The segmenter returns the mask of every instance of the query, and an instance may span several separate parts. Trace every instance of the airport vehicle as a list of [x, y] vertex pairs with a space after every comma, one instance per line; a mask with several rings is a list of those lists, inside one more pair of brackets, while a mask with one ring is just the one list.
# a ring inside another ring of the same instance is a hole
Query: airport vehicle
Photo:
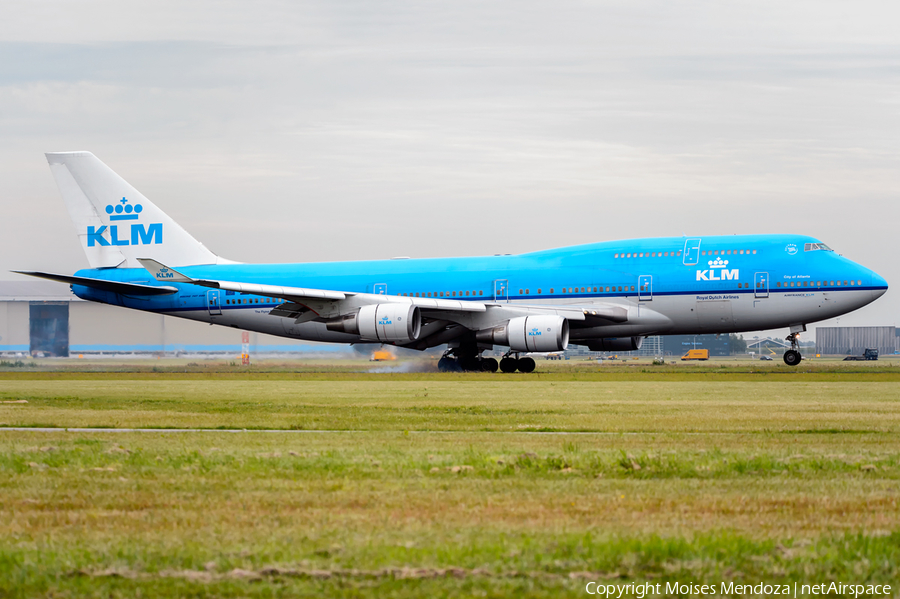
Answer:
[[759, 359], [761, 361], [773, 361], [773, 359], [771, 356], [765, 355], [761, 355]]
[[398, 358], [391, 352], [387, 350], [382, 348], [373, 352], [370, 361], [394, 361]]
[[878, 360], [879, 353], [877, 348], [866, 348], [862, 356], [856, 355], [848, 356], [843, 359], [843, 361], [873, 361]]
[[[91, 267], [69, 275], [40, 272], [23, 273], [70, 284], [76, 296], [92, 301], [298, 339], [339, 343], [375, 342], [422, 350], [448, 344], [442, 367], [469, 370], [533, 371], [535, 361], [521, 353], [563, 351], [571, 341], [597, 351], [637, 350], [645, 336], [665, 334], [725, 333], [788, 327], [791, 346], [782, 359], [791, 366], [801, 361], [797, 338], [809, 323], [849, 313], [879, 298], [889, 287], [877, 273], [841, 256], [816, 239], [798, 235], [695, 236], [616, 240], [513, 255], [320, 263], [244, 264], [224, 259], [209, 250], [90, 152], [47, 153], [48, 161]], [[481, 354], [494, 346], [510, 348], [500, 363]]]
[[709, 349], [692, 349], [680, 357], [682, 361], [695, 360], [709, 360]]

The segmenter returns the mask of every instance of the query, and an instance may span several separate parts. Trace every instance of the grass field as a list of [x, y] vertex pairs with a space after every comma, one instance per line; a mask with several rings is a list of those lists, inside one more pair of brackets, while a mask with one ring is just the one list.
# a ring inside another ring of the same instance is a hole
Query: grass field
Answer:
[[[798, 371], [734, 363], [726, 368], [620, 367], [597, 372], [560, 367], [536, 376], [329, 373], [293, 375], [278, 368], [252, 374], [168, 365], [153, 373], [149, 364], [124, 373], [0, 372], [0, 461], [0, 596], [107, 597], [469, 596], [584, 597], [585, 582], [822, 582], [894, 584], [900, 579], [900, 372], [892, 367], [869, 368], [817, 365]], [[194, 432], [72, 432], [64, 427], [197, 428]], [[12, 430], [8, 427], [46, 427], [60, 430]]]

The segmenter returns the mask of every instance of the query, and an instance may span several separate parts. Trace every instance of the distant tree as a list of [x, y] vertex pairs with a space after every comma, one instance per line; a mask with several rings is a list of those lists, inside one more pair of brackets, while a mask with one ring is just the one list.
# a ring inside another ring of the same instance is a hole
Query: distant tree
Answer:
[[742, 335], [729, 334], [729, 343], [732, 355], [738, 354], [742, 354], [747, 353], [747, 344]]

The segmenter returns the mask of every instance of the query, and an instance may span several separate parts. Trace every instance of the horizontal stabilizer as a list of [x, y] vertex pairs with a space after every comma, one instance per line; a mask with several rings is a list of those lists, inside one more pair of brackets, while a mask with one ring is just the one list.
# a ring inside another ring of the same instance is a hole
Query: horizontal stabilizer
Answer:
[[42, 278], [72, 285], [77, 285], [127, 295], [141, 295], [145, 296], [166, 295], [177, 293], [178, 289], [170, 286], [156, 286], [105, 280], [92, 278], [31, 271], [11, 271], [20, 274]]

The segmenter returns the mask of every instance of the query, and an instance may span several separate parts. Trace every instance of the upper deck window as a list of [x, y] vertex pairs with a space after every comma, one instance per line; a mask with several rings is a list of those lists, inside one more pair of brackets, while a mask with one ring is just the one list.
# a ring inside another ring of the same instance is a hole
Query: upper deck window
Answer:
[[804, 251], [815, 251], [819, 250], [830, 251], [834, 251], [824, 243], [806, 243], [804, 246]]

